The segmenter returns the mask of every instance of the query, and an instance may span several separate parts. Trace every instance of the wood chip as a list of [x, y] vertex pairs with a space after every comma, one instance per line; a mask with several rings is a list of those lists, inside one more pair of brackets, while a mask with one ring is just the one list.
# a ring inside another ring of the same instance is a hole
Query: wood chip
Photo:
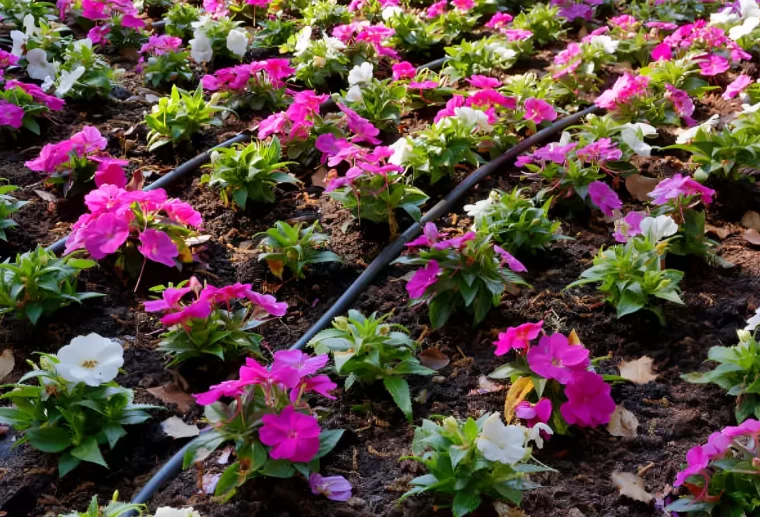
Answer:
[[744, 238], [751, 244], [758, 246], [760, 246], [760, 233], [756, 230], [751, 228], [746, 230], [744, 234]]

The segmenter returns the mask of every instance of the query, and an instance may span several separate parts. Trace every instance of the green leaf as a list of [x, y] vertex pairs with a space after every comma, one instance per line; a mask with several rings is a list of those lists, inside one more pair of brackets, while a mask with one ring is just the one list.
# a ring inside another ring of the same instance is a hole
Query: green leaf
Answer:
[[29, 439], [31, 445], [42, 452], [53, 453], [59, 453], [71, 446], [71, 437], [68, 430], [60, 427], [44, 427], [42, 428], [33, 428], [28, 430], [26, 435]]
[[82, 461], [68, 453], [68, 452], [60, 456], [58, 464], [59, 475], [61, 478], [76, 468]]
[[295, 473], [295, 469], [289, 461], [283, 460], [275, 460], [269, 459], [260, 472], [263, 475], [278, 478], [291, 478]]
[[81, 460], [97, 464], [107, 468], [109, 468], [103, 457], [99, 449], [96, 439], [92, 437], [87, 439], [79, 446], [71, 450], [72, 456]]
[[383, 378], [383, 382], [386, 389], [391, 395], [395, 403], [404, 414], [406, 416], [407, 420], [411, 422], [413, 417], [411, 401], [408, 383], [405, 379], [395, 376], [392, 376]]
[[333, 450], [344, 433], [344, 429], [338, 429], [334, 430], [323, 430], [320, 434], [319, 438], [320, 442], [320, 446], [315, 458], [316, 459], [322, 458]]
[[215, 488], [214, 496], [227, 498], [233, 495], [238, 484], [240, 476], [240, 463], [236, 461], [226, 468], [220, 477]]
[[448, 319], [453, 308], [453, 304], [448, 297], [437, 296], [430, 302], [429, 309], [429, 318], [434, 329], [442, 328]]
[[458, 491], [455, 496], [452, 507], [452, 512], [455, 517], [461, 517], [470, 513], [478, 508], [482, 501], [481, 496], [478, 494], [466, 491]]
[[103, 428], [103, 432], [108, 440], [109, 446], [112, 450], [116, 444], [119, 440], [127, 434], [125, 430], [121, 425], [117, 424], [109, 424]]

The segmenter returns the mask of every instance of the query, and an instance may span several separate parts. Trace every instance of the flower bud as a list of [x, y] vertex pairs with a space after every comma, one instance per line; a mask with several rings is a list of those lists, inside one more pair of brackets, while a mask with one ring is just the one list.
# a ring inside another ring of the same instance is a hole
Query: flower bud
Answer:
[[752, 337], [752, 333], [746, 330], [740, 329], [741, 330], [737, 330], [737, 335], [739, 339], [740, 342], [746, 343], [750, 341]]
[[314, 56], [313, 61], [313, 65], [318, 68], [323, 68], [326, 64], [326, 60], [324, 57], [318, 56]]

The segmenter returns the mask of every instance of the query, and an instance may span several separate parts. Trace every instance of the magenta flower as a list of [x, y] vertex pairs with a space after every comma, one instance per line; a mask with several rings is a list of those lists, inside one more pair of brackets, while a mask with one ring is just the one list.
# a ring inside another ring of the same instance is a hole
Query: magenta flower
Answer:
[[562, 416], [569, 425], [577, 425], [583, 427], [594, 427], [608, 423], [611, 415], [615, 409], [615, 403], [611, 396], [611, 386], [603, 380], [601, 376], [593, 372], [587, 371], [581, 371], [574, 374], [564, 389], [568, 400], [560, 406], [560, 412]]
[[141, 243], [138, 247], [138, 251], [148, 259], [171, 267], [175, 266], [174, 258], [180, 254], [176, 244], [172, 240], [170, 236], [164, 232], [148, 228], [138, 235]]
[[290, 368], [296, 371], [301, 377], [315, 373], [326, 365], [329, 359], [327, 354], [318, 355], [313, 357], [299, 350], [282, 350], [274, 353], [274, 361], [272, 367], [273, 370], [278, 370], [282, 368]]
[[529, 38], [533, 35], [532, 31], [524, 29], [503, 29], [499, 32], [504, 35], [508, 42], [525, 40]]
[[662, 205], [681, 196], [685, 197], [695, 195], [700, 195], [702, 202], [706, 205], [711, 204], [715, 191], [714, 190], [702, 185], [687, 175], [676, 174], [672, 177], [663, 180], [647, 195], [653, 198], [653, 204]]
[[752, 82], [752, 78], [746, 75], [741, 74], [731, 83], [727, 86], [725, 91], [722, 96], [722, 98], [727, 100], [735, 98], [738, 94], [745, 90]]
[[613, 87], [605, 91], [595, 99], [595, 104], [603, 108], [613, 110], [619, 105], [623, 105], [628, 103], [635, 97], [644, 96], [651, 77], [642, 75], [634, 76], [626, 71], [614, 84]]
[[409, 79], [413, 79], [416, 74], [416, 69], [410, 62], [404, 61], [393, 65], [392, 68], [392, 75], [394, 80]]
[[[516, 109], [516, 98], [512, 97], [508, 97], [492, 89], [484, 89], [472, 93], [470, 97], [467, 98], [465, 104], [467, 107], [476, 106], [492, 107], [497, 106], [501, 106], [507, 109]], [[453, 111], [447, 116], [454, 115]]]
[[612, 161], [619, 160], [622, 156], [622, 152], [618, 149], [616, 144], [609, 138], [602, 138], [576, 151], [576, 156], [580, 159], [587, 163], [602, 163], [608, 161]]
[[646, 216], [645, 212], [631, 211], [625, 217], [617, 219], [614, 224], [615, 229], [613, 236], [617, 242], [623, 243], [627, 242], [630, 238], [642, 233], [640, 226], [641, 222]]
[[550, 399], [546, 398], [541, 398], [535, 405], [527, 401], [524, 401], [517, 405], [515, 409], [515, 415], [519, 418], [526, 421], [527, 426], [531, 428], [538, 423], [547, 423], [551, 417], [552, 409], [552, 404]]
[[284, 459], [292, 462], [303, 463], [311, 461], [319, 450], [320, 443], [319, 438], [320, 430], [317, 419], [312, 416], [296, 412], [293, 406], [289, 404], [279, 415], [267, 414], [262, 417], [263, 424], [259, 431], [259, 438], [263, 444], [272, 447], [269, 454], [272, 459]]
[[347, 117], [347, 125], [349, 130], [354, 133], [352, 141], [356, 143], [365, 142], [376, 146], [382, 142], [376, 136], [381, 132], [374, 125], [351, 109], [341, 104], [337, 104], [339, 108]]
[[211, 314], [212, 310], [210, 302], [207, 299], [201, 298], [177, 312], [174, 312], [166, 315], [161, 318], [161, 323], [167, 326], [171, 326], [183, 323], [192, 319], [206, 319]]
[[499, 246], [494, 244], [494, 251], [501, 256], [501, 263], [502, 265], [506, 263], [510, 269], [515, 272], [527, 272], [527, 269], [521, 262], [508, 252]]
[[703, 470], [707, 468], [709, 461], [709, 459], [702, 446], [695, 446], [688, 451], [686, 457], [687, 463], [687, 467], [676, 475], [676, 478], [673, 484], [674, 487], [678, 487], [684, 484], [684, 483], [690, 476], [699, 474]]
[[285, 302], [277, 302], [275, 297], [271, 295], [265, 295], [251, 291], [248, 291], [245, 296], [253, 303], [260, 306], [270, 314], [276, 317], [280, 317], [284, 316], [289, 305]]
[[472, 75], [469, 79], [465, 79], [470, 85], [476, 88], [497, 88], [502, 84], [500, 80], [482, 75]]
[[352, 496], [352, 485], [342, 476], [336, 476], [324, 477], [317, 473], [312, 473], [309, 478], [309, 485], [311, 490], [314, 495], [322, 495], [331, 500], [338, 501], [347, 501]]
[[426, 12], [427, 18], [434, 18], [439, 16], [446, 12], [447, 0], [441, 0], [436, 2], [429, 6]]
[[581, 345], [571, 345], [566, 337], [558, 332], [549, 336], [542, 337], [537, 345], [528, 350], [526, 358], [531, 369], [537, 374], [548, 379], [554, 379], [563, 384], [567, 384], [577, 373], [582, 372], [590, 365], [589, 350]]
[[129, 219], [122, 217], [115, 213], [105, 213], [99, 217], [85, 228], [83, 235], [85, 247], [89, 253], [94, 259], [99, 260], [110, 254], [115, 252], [122, 246], [129, 236]]
[[694, 125], [694, 120], [691, 116], [694, 112], [695, 108], [694, 104], [687, 92], [676, 88], [670, 84], [665, 84], [666, 89], [665, 98], [669, 99], [673, 104], [676, 114], [683, 118], [686, 123], [690, 125]]
[[94, 177], [96, 186], [100, 187], [106, 184], [114, 185], [120, 188], [126, 187], [127, 181], [123, 167], [129, 164], [129, 161], [105, 156], [91, 156], [90, 159], [98, 164]]
[[181, 310], [180, 299], [192, 290], [190, 287], [180, 288], [173, 288], [171, 287], [164, 290], [162, 294], [162, 298], [158, 300], [152, 300], [144, 302], [144, 308], [146, 312], [161, 312], [171, 310]]
[[450, 249], [454, 249], [461, 250], [465, 246], [467, 242], [474, 240], [476, 236], [475, 232], [469, 231], [464, 234], [460, 236], [453, 238], [444, 240], [437, 242], [432, 245], [432, 249], [439, 250]]
[[621, 29], [626, 31], [635, 30], [638, 22], [633, 16], [624, 14], [624, 15], [615, 16], [608, 19], [608, 23], [613, 26]]
[[100, 26], [95, 26], [88, 31], [87, 36], [92, 42], [95, 45], [99, 44], [103, 44], [108, 43], [107, 36], [111, 31], [111, 27], [108, 23]]
[[733, 440], [731, 437], [727, 436], [721, 432], [715, 432], [710, 435], [706, 444], [702, 446], [704, 452], [711, 460], [723, 457], [728, 450]]
[[660, 60], [669, 61], [673, 58], [672, 53], [671, 46], [666, 43], [660, 43], [651, 51], [651, 56], [654, 61], [662, 61]]
[[496, 29], [500, 29], [513, 20], [513, 17], [507, 13], [497, 12], [491, 18], [485, 25], [488, 28]]
[[452, 0], [452, 4], [459, 10], [466, 12], [473, 8], [475, 4], [474, 0]]
[[751, 436], [755, 441], [760, 434], [760, 421], [753, 419], [746, 420], [738, 426], [728, 426], [721, 432], [725, 435], [732, 438], [744, 436]]
[[510, 327], [504, 332], [498, 334], [498, 340], [493, 343], [496, 346], [495, 355], [502, 356], [512, 349], [517, 350], [527, 350], [530, 345], [530, 341], [538, 337], [542, 329], [543, 324], [543, 320], [536, 323], [527, 322], [517, 327]]
[[292, 403], [296, 401], [299, 393], [307, 393], [312, 392], [317, 393], [331, 400], [336, 400], [336, 397], [329, 392], [337, 388], [337, 384], [332, 381], [327, 375], [322, 374], [306, 378], [301, 381], [301, 385], [291, 390], [290, 399]]
[[423, 234], [410, 242], [406, 243], [406, 247], [431, 246], [440, 239], [441, 236], [435, 224], [431, 222], [427, 222], [423, 228]]
[[229, 380], [210, 387], [209, 391], [198, 394], [192, 394], [198, 404], [204, 406], [210, 405], [218, 401], [222, 397], [235, 397], [241, 395], [243, 392], [243, 387], [239, 380]]
[[525, 113], [524, 118], [538, 124], [545, 120], [552, 121], [557, 118], [557, 114], [553, 107], [544, 100], [531, 97], [525, 100], [524, 105]]
[[558, 164], [563, 164], [567, 159], [568, 154], [577, 147], [578, 143], [571, 143], [564, 145], [559, 144], [558, 142], [554, 142], [536, 150], [533, 154], [533, 159], [553, 161]]
[[79, 152], [80, 157], [81, 155], [93, 152], [104, 150], [107, 146], [107, 142], [106, 138], [102, 136], [97, 128], [93, 126], [85, 126], [82, 130], [74, 134], [69, 140]]
[[269, 368], [264, 367], [255, 360], [247, 357], [245, 365], [240, 368], [239, 373], [240, 381], [247, 385], [256, 384], [261, 385], [268, 391], [272, 385], [280, 385], [286, 388], [295, 388], [301, 381], [302, 377], [297, 370], [281, 364], [278, 366], [273, 365]]
[[15, 80], [9, 80], [5, 85], [5, 90], [7, 91], [15, 88], [19, 88], [31, 96], [35, 100], [43, 103], [52, 111], [60, 111], [65, 105], [65, 101], [55, 96], [46, 94], [40, 87], [35, 84], [29, 83], [25, 83]]
[[71, 157], [70, 154], [75, 154], [79, 155], [75, 146], [69, 139], [55, 144], [45, 144], [40, 152], [39, 156], [33, 160], [25, 161], [25, 166], [33, 171], [51, 173], [56, 172], [58, 167], [70, 161]]
[[4, 69], [10, 66], [17, 64], [20, 58], [19, 57], [4, 50], [0, 49], [0, 69]]
[[703, 76], [713, 76], [718, 75], [728, 70], [731, 66], [727, 58], [713, 54], [709, 54], [707, 57], [700, 60], [699, 65]]
[[20, 129], [23, 124], [23, 119], [25, 115], [24, 109], [4, 100], [0, 100], [0, 126], [9, 126], [15, 129]]
[[260, 122], [259, 126], [258, 139], [264, 139], [273, 134], [277, 134], [282, 133], [288, 120], [283, 112], [273, 114]]
[[612, 217], [613, 210], [622, 208], [622, 203], [617, 195], [606, 183], [599, 181], [593, 181], [588, 187], [588, 193], [592, 203], [598, 207], [606, 217]]
[[421, 82], [411, 81], [408, 86], [411, 89], [417, 89], [421, 90], [434, 89], [438, 87], [439, 83], [435, 81], [431, 80], [426, 80]]
[[406, 288], [410, 297], [414, 299], [422, 297], [427, 289], [429, 287], [435, 284], [437, 280], [437, 276], [440, 270], [440, 267], [436, 260], [432, 260], [426, 264], [424, 268], [417, 270], [411, 279], [406, 283]]

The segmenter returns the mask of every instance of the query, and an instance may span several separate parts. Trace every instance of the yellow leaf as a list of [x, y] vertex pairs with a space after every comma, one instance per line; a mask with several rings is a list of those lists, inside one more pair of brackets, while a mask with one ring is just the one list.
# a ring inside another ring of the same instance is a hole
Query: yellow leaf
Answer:
[[532, 381], [529, 377], [520, 377], [511, 386], [506, 396], [504, 410], [505, 423], [509, 424], [513, 418], [515, 409], [527, 396], [534, 388]]
[[284, 266], [284, 262], [279, 260], [268, 259], [266, 261], [270, 270], [272, 274], [281, 279], [283, 274]]
[[582, 343], [578, 335], [574, 329], [573, 329], [568, 336], [568, 343], [571, 345], [582, 345]]

